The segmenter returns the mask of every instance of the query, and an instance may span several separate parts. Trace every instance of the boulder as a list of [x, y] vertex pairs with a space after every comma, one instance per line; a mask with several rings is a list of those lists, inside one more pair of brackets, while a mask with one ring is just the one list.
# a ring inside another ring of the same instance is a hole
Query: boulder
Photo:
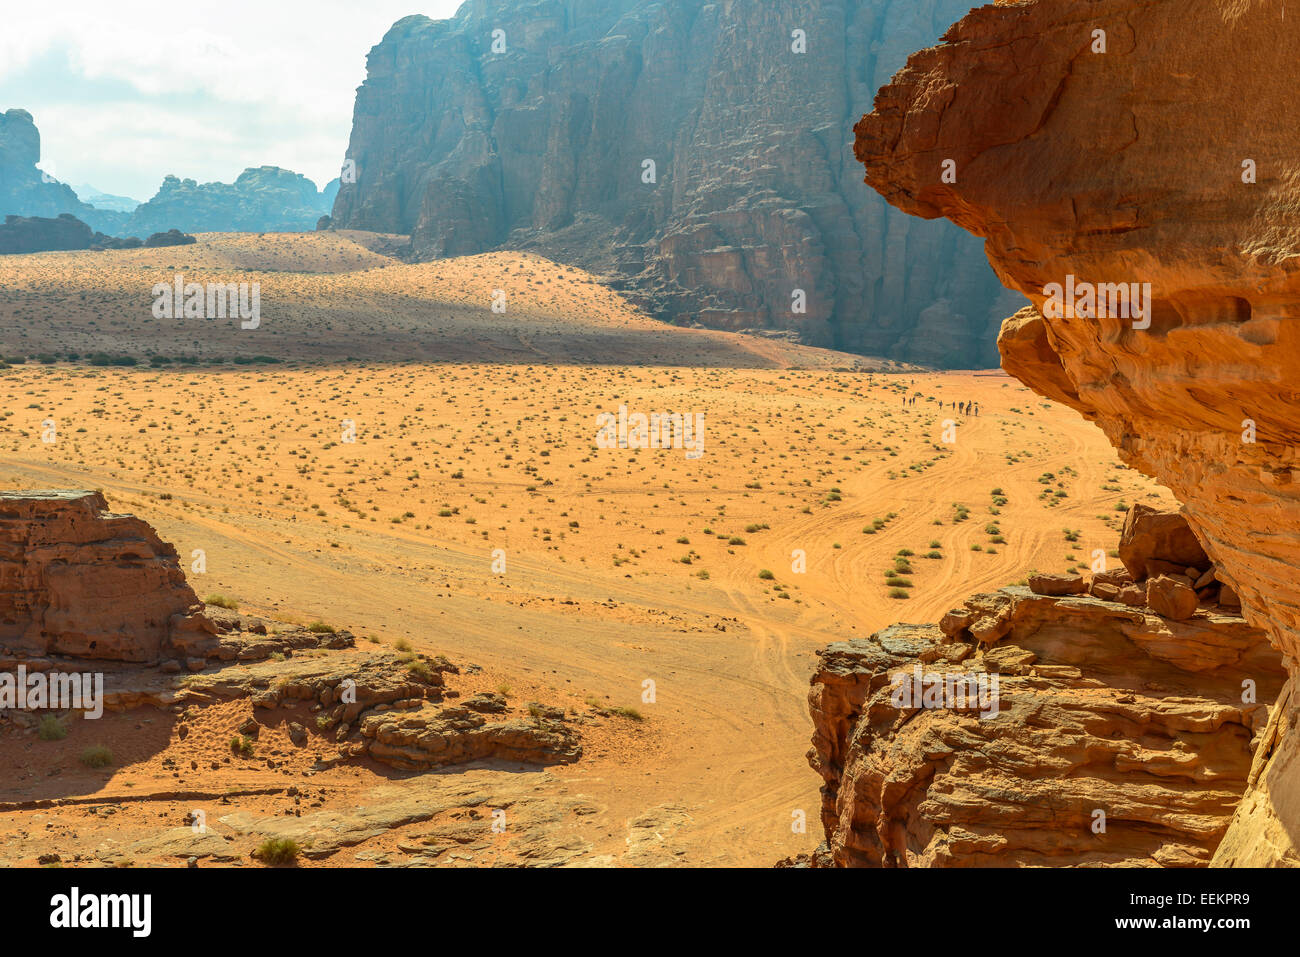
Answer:
[[1153, 574], [1186, 573], [1189, 566], [1199, 570], [1210, 567], [1210, 560], [1181, 512], [1159, 510], [1143, 504], [1135, 504], [1130, 508], [1125, 521], [1118, 549], [1121, 560], [1134, 578], [1139, 579]]
[[1170, 576], [1161, 575], [1148, 580], [1146, 584], [1146, 604], [1155, 612], [1164, 617], [1176, 620], [1184, 620], [1193, 616], [1199, 606], [1199, 598], [1196, 593], [1185, 580], [1179, 581]]
[[1036, 594], [1052, 596], [1060, 596], [1081, 594], [1087, 591], [1087, 584], [1081, 575], [1035, 574], [1028, 577], [1028, 587]]
[[1091, 588], [1091, 594], [1097, 598], [1108, 601], [1118, 601], [1120, 596], [1121, 590], [1118, 586], [1104, 583], [1094, 583]]

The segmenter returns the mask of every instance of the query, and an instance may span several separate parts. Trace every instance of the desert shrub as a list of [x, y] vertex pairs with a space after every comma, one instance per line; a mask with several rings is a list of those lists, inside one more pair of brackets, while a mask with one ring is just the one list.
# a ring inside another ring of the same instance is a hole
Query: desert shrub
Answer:
[[433, 682], [436, 678], [436, 674], [428, 662], [422, 659], [417, 659], [407, 663], [407, 670], [413, 676], [419, 679], [428, 682]]
[[266, 838], [253, 853], [253, 857], [270, 866], [281, 866], [289, 864], [295, 861], [300, 851], [298, 844], [290, 838]]
[[80, 757], [81, 763], [87, 767], [96, 769], [110, 766], [113, 762], [113, 755], [110, 749], [104, 745], [95, 745], [85, 748]]
[[41, 740], [49, 741], [65, 739], [68, 732], [66, 726], [61, 719], [53, 715], [46, 715], [41, 720], [38, 727], [38, 735]]

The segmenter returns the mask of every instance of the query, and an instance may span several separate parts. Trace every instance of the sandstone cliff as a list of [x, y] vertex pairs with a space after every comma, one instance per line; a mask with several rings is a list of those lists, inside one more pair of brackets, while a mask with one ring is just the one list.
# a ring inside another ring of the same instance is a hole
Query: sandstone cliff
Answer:
[[[1300, 124], [1291, 106], [1300, 21], [1275, 5], [1217, 1], [1036, 0], [977, 8], [947, 33], [943, 44], [914, 54], [857, 126], [856, 152], [871, 184], [894, 205], [924, 218], [946, 217], [986, 240], [986, 252], [1002, 281], [1034, 302], [1004, 325], [1000, 344], [1006, 369], [1046, 396], [1071, 405], [1101, 426], [1127, 462], [1172, 488], [1222, 580], [1240, 595], [1248, 620], [1271, 635], [1294, 682], [1300, 645], [1300, 487], [1294, 481], [1300, 402], [1296, 388], [1300, 299], [1300, 221], [1295, 153]], [[1293, 770], [1297, 748], [1294, 696], [1284, 690], [1250, 776], [1251, 787], [1218, 851], [1218, 864], [1299, 863], [1300, 793]], [[1150, 283], [1150, 324], [1117, 310], [1087, 314], [1048, 307], [1048, 286], [1071, 278], [1092, 284]], [[941, 181], [944, 160], [955, 162], [956, 183]]]
[[[912, 222], [861, 187], [850, 153], [849, 127], [910, 48], [930, 41], [971, 5], [960, 0], [808, 0], [775, 8], [758, 0], [711, 3], [704, 0], [516, 0], [507, 4], [466, 3], [451, 21], [411, 16], [397, 23], [368, 56], [368, 77], [358, 92], [348, 158], [355, 166], [355, 183], [343, 182], [332, 214], [334, 227], [411, 234], [418, 256], [460, 256], [498, 248], [523, 248], [603, 274], [658, 317], [677, 323], [789, 331], [814, 344], [947, 366], [990, 366], [996, 325], [1016, 303], [991, 276], [975, 242], [948, 225]], [[792, 310], [795, 289], [806, 292], [806, 313]], [[794, 53], [795, 30], [804, 31], [807, 53]], [[655, 182], [644, 182], [645, 161], [654, 161]]]
[[110, 514], [103, 496], [93, 491], [0, 492], [0, 646], [25, 655], [65, 655], [83, 658], [151, 663], [200, 653], [213, 644], [214, 630], [203, 614], [203, 606], [186, 581], [174, 548], [160, 540], [149, 525], [133, 516]]

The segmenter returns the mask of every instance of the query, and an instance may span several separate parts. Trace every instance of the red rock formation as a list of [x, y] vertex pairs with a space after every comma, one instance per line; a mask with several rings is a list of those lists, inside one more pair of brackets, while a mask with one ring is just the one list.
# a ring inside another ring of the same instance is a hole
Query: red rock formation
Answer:
[[[1243, 681], [1250, 678], [1260, 701], [1271, 701], [1286, 677], [1265, 635], [1237, 616], [1207, 610], [1186, 623], [1086, 596], [1050, 597], [1013, 587], [973, 598], [946, 616], [941, 626], [896, 625], [872, 637], [832, 645], [824, 651], [809, 695], [815, 730], [810, 761], [824, 779], [822, 817], [827, 839], [818, 862], [842, 866], [1204, 865], [1210, 861], [1251, 773], [1253, 749], [1267, 722], [1267, 707], [1243, 699]], [[894, 682], [919, 666], [928, 674], [998, 677], [996, 714], [981, 718], [980, 707], [922, 707], [894, 698]]]
[[[1027, 295], [1034, 305], [1008, 320], [1000, 338], [1004, 367], [1038, 392], [1076, 408], [1102, 428], [1127, 462], [1172, 488], [1228, 592], [1240, 595], [1248, 620], [1269, 632], [1294, 680], [1300, 653], [1300, 486], [1293, 481], [1300, 442], [1300, 326], [1291, 321], [1300, 313], [1300, 167], [1294, 159], [1300, 121], [1292, 105], [1295, 49], [1300, 48], [1300, 18], [1273, 4], [1196, 0], [1033, 1], [978, 7], [947, 33], [942, 45], [914, 54], [857, 126], [855, 150], [870, 183], [894, 205], [924, 218], [946, 217], [986, 240], [986, 252], [1004, 284]], [[1258, 757], [1249, 792], [1219, 852], [1216, 863], [1300, 863], [1300, 779], [1285, 773], [1299, 757], [1294, 696], [1287, 692], [1277, 702], [1276, 731]], [[1069, 279], [1094, 284], [1149, 283], [1151, 309], [1139, 320], [1118, 310], [1096, 310], [1100, 318], [1048, 306], [1049, 286]]]
[[85, 491], [0, 492], [0, 647], [31, 655], [59, 654], [86, 658], [151, 663], [164, 659], [201, 654], [210, 643], [215, 630], [202, 614], [203, 606], [186, 581], [174, 548], [160, 540], [148, 524], [132, 516], [110, 514], [102, 494]]

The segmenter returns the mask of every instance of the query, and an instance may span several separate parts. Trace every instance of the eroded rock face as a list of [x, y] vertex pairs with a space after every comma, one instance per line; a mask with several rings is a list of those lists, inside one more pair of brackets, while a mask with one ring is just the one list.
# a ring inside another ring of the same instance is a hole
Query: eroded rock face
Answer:
[[[1038, 0], [977, 8], [948, 32], [942, 45], [915, 54], [857, 126], [856, 152], [871, 184], [893, 204], [923, 218], [947, 217], [980, 237], [1001, 280], [1034, 303], [1005, 324], [1001, 340], [1004, 367], [1040, 393], [1073, 406], [1103, 429], [1126, 461], [1172, 488], [1229, 594], [1239, 595], [1247, 619], [1270, 634], [1294, 676], [1300, 654], [1300, 487], [1294, 480], [1300, 436], [1300, 323], [1300, 206], [1297, 202], [1299, 119], [1292, 108], [1294, 52], [1300, 44], [1300, 18], [1284, 16], [1276, 5], [1196, 0], [1163, 2]], [[1279, 760], [1290, 768], [1294, 737], [1284, 737], [1258, 776], [1225, 843], [1225, 861], [1294, 862], [1300, 825], [1300, 779], [1271, 770]], [[1091, 284], [1150, 283], [1151, 310], [1145, 319], [1108, 310], [1098, 318], [1055, 309], [1046, 287], [1070, 278]], [[1296, 705], [1286, 698], [1279, 726], [1293, 726]], [[942, 162], [955, 161], [956, 182], [941, 181]], [[1105, 52], [1096, 52], [1097, 30], [1104, 31]]]
[[[938, 626], [895, 625], [871, 637], [832, 645], [823, 651], [808, 699], [816, 727], [809, 761], [824, 779], [822, 817], [827, 840], [817, 859], [838, 866], [1195, 866], [1209, 863], [1251, 773], [1252, 756], [1268, 722], [1268, 707], [1243, 701], [1243, 681], [1254, 681], [1259, 703], [1272, 700], [1286, 678], [1265, 634], [1236, 616], [1207, 608], [1188, 621], [1168, 621], [1148, 611], [1086, 596], [1051, 597], [1014, 587], [971, 598]], [[895, 681], [919, 669], [926, 675], [997, 677], [995, 714], [984, 702], [926, 707], [895, 697]]]
[[[756, 0], [714, 3], [703, 0], [514, 0], [496, 5], [468, 4], [450, 21], [413, 16], [397, 22], [368, 56], [366, 81], [358, 92], [348, 156], [356, 165], [355, 183], [343, 183], [333, 210], [333, 227], [410, 234], [418, 256], [460, 256], [500, 248], [526, 248], [601, 274], [656, 316], [678, 323], [790, 331], [810, 343], [946, 366], [981, 367], [997, 360], [990, 342], [1013, 297], [997, 286], [973, 241], [945, 224], [921, 224], [898, 214], [858, 184], [848, 128], [909, 50], [932, 39], [970, 7], [959, 0], [815, 0], [779, 10]], [[807, 53], [794, 53], [795, 29], [806, 35]], [[795, 289], [806, 293], [806, 313], [793, 310]], [[654, 162], [655, 182], [645, 183], [646, 161]]]
[[203, 606], [186, 581], [175, 549], [160, 539], [149, 525], [133, 516], [111, 514], [101, 493], [85, 491], [0, 492], [0, 646], [31, 655], [59, 654], [83, 658], [153, 663], [163, 658], [199, 654], [215, 641], [213, 628], [203, 614]]

